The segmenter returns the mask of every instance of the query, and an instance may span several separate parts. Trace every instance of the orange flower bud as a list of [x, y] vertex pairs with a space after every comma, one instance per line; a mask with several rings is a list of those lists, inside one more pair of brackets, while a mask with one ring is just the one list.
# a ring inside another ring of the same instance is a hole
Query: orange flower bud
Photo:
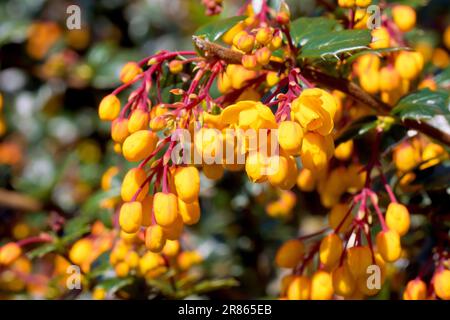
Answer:
[[408, 232], [410, 224], [410, 215], [408, 209], [403, 205], [399, 203], [390, 203], [387, 209], [386, 214], [386, 223], [389, 228], [390, 229], [394, 230], [401, 236], [405, 235]]
[[301, 150], [302, 143], [303, 137], [303, 130], [300, 125], [296, 122], [292, 121], [283, 121], [279, 123], [278, 134], [278, 141], [281, 147], [285, 151], [290, 155], [298, 155]]
[[19, 258], [22, 253], [21, 247], [16, 243], [14, 242], [9, 242], [1, 247], [0, 250], [0, 265], [4, 265], [8, 266], [10, 265]]
[[400, 257], [401, 253], [400, 237], [396, 231], [392, 230], [388, 230], [386, 231], [382, 231], [377, 234], [376, 238], [376, 242], [378, 250], [381, 255], [385, 261], [390, 262], [396, 261]]
[[247, 69], [252, 70], [256, 69], [258, 66], [258, 62], [256, 56], [251, 54], [247, 54], [242, 56], [242, 60], [241, 62], [244, 68], [245, 67]]
[[157, 135], [153, 131], [147, 130], [141, 130], [134, 133], [127, 137], [123, 144], [122, 149], [123, 154], [126, 159], [131, 162], [135, 162], [140, 161], [148, 157], [154, 150], [156, 146], [158, 139]]
[[77, 265], [82, 265], [83, 263], [84, 262], [89, 260], [92, 253], [93, 247], [92, 241], [91, 240], [86, 238], [82, 238], [74, 243], [69, 252], [69, 257], [72, 262]]
[[320, 246], [319, 255], [320, 260], [325, 266], [330, 267], [334, 266], [339, 260], [343, 251], [343, 246], [342, 241], [338, 235], [333, 232], [322, 239]]
[[179, 253], [180, 249], [180, 244], [178, 240], [166, 240], [166, 242], [162, 251], [162, 253], [168, 257], [174, 257]]
[[304, 276], [296, 276], [291, 282], [288, 287], [287, 292], [287, 298], [290, 300], [306, 300], [310, 299], [311, 293], [311, 281], [308, 277]]
[[304, 251], [304, 245], [301, 241], [296, 239], [292, 239], [285, 242], [278, 250], [276, 254], [275, 261], [278, 266], [284, 268], [293, 268], [303, 259]]
[[353, 150], [353, 140], [349, 140], [347, 141], [342, 143], [337, 146], [334, 152], [334, 156], [339, 160], [343, 161], [347, 160], [351, 157]]
[[267, 28], [261, 28], [257, 31], [256, 36], [256, 41], [260, 44], [264, 45], [268, 45], [271, 41], [273, 37], [272, 31], [270, 28], [266, 27]]
[[404, 5], [395, 5], [392, 10], [392, 14], [394, 22], [401, 31], [406, 32], [410, 31], [415, 25], [416, 23], [416, 13], [414, 9], [412, 7]]
[[128, 83], [132, 81], [136, 78], [136, 76], [143, 72], [142, 71], [142, 70], [136, 62], [127, 62], [123, 67], [120, 73], [120, 80], [124, 83]]
[[417, 279], [411, 280], [407, 283], [407, 285], [403, 294], [403, 299], [406, 300], [426, 300], [427, 296], [427, 288], [425, 282], [424, 282], [418, 278]]
[[295, 184], [298, 170], [296, 162], [293, 156], [285, 156], [281, 155], [279, 156], [274, 156], [270, 158], [273, 164], [271, 168], [274, 172], [268, 174], [268, 179], [271, 185], [278, 187], [284, 190], [290, 190]]
[[332, 279], [331, 275], [325, 271], [319, 270], [314, 273], [311, 280], [311, 300], [328, 300], [332, 299], [333, 293], [334, 293]]
[[119, 223], [123, 231], [127, 233], [133, 233], [137, 232], [140, 228], [142, 221], [142, 204], [136, 200], [132, 202], [127, 202], [123, 204], [120, 210], [119, 219]]
[[348, 205], [344, 203], [339, 203], [341, 204], [336, 204], [331, 210], [328, 216], [328, 222], [331, 228], [334, 230], [341, 224], [340, 229], [339, 227], [339, 232], [344, 233], [348, 231], [353, 219], [353, 217], [351, 213], [346, 217], [344, 222], [342, 222], [344, 218], [347, 214], [349, 210], [350, 209]]
[[181, 217], [181, 215], [177, 214], [176, 218], [173, 224], [168, 227], [163, 227], [164, 232], [166, 239], [171, 240], [178, 240], [183, 230], [184, 226], [183, 221]]
[[347, 258], [346, 262], [349, 269], [354, 277], [354, 278], [358, 278], [359, 276], [366, 275], [368, 266], [372, 265], [372, 257], [370, 249], [366, 246], [356, 246], [348, 249], [347, 252]]
[[356, 283], [354, 278], [347, 265], [345, 264], [335, 269], [332, 273], [333, 288], [337, 295], [348, 297], [352, 295], [356, 287]]
[[171, 73], [176, 74], [180, 73], [183, 69], [183, 65], [182, 61], [178, 60], [172, 60], [169, 64], [169, 69]]
[[153, 252], [158, 253], [162, 250], [164, 246], [166, 241], [165, 237], [164, 232], [161, 226], [157, 225], [152, 225], [147, 228], [145, 235], [145, 244], [148, 249]]
[[302, 168], [297, 178], [297, 185], [300, 190], [304, 192], [310, 192], [314, 190], [316, 185], [316, 178], [312, 171], [309, 170], [305, 168]]
[[133, 133], [138, 131], [147, 129], [149, 122], [150, 116], [148, 112], [144, 110], [140, 109], [135, 109], [131, 114], [131, 115], [128, 121], [128, 129], [129, 133]]
[[188, 166], [184, 167], [178, 167], [175, 172], [174, 177], [174, 182], [177, 194], [180, 199], [187, 203], [191, 203], [195, 201], [198, 197], [200, 190], [200, 180], [199, 173], [197, 168], [193, 166]]
[[267, 65], [270, 61], [271, 55], [272, 54], [271, 50], [267, 47], [262, 47], [255, 52], [256, 59], [258, 64], [263, 66]]
[[442, 270], [437, 272], [434, 276], [434, 289], [437, 296], [441, 299], [446, 300], [450, 300], [450, 270]]
[[120, 112], [120, 102], [116, 95], [110, 94], [106, 96], [105, 96], [100, 103], [98, 111], [99, 117], [102, 120], [111, 121], [117, 118]]
[[218, 180], [222, 178], [224, 173], [224, 169], [222, 165], [220, 164], [209, 164], [211, 165], [206, 164], [202, 166], [204, 175], [209, 179], [214, 180]]
[[[139, 168], [134, 168], [129, 170], [125, 176], [123, 180], [121, 190], [121, 194], [122, 200], [127, 202], [132, 200], [133, 197], [147, 178], [146, 174], [144, 170]], [[142, 188], [138, 195], [136, 199], [138, 201], [142, 201], [146, 196], [148, 192], [149, 188], [148, 182]]]
[[153, 206], [155, 219], [158, 224], [163, 227], [169, 227], [174, 224], [178, 216], [177, 196], [172, 193], [167, 193], [159, 192], [154, 195]]
[[114, 142], [123, 143], [128, 136], [129, 135], [128, 128], [128, 119], [122, 119], [118, 118], [112, 122], [111, 129], [111, 136]]

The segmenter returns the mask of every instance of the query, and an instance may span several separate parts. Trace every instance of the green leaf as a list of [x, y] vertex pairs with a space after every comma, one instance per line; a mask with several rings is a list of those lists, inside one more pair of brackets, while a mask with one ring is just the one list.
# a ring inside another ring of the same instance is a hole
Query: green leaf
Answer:
[[434, 77], [435, 80], [437, 85], [440, 87], [446, 87], [450, 86], [450, 66], [449, 66]]
[[428, 89], [424, 89], [410, 94], [401, 99], [392, 111], [393, 114], [399, 116], [402, 120], [407, 119], [414, 119], [418, 120], [425, 119], [429, 119], [438, 114], [447, 115], [449, 114], [449, 96], [448, 92], [442, 91], [432, 91]]
[[341, 31], [330, 32], [318, 35], [313, 37], [301, 48], [299, 57], [304, 58], [323, 58], [326, 56], [331, 56], [337, 59], [339, 54], [352, 52], [358, 50], [367, 49], [371, 41], [371, 35], [369, 30], [345, 30]]
[[57, 248], [56, 244], [52, 243], [46, 243], [28, 252], [27, 255], [29, 259], [41, 258], [42, 257], [49, 253], [53, 252], [57, 250]]
[[325, 33], [331, 32], [333, 30], [338, 26], [338, 22], [332, 19], [321, 17], [302, 17], [292, 22], [290, 32], [295, 45], [299, 47], [307, 44], [310, 40], [315, 38]]
[[236, 16], [229, 18], [211, 22], [204, 25], [195, 31], [194, 35], [205, 38], [205, 39], [213, 42], [219, 39], [230, 29], [236, 24], [246, 18], [243, 16]]
[[362, 136], [376, 127], [378, 123], [377, 117], [373, 115], [363, 117], [355, 121], [342, 132], [335, 141], [336, 145], [354, 138], [360, 137]]
[[110, 294], [112, 294], [122, 288], [133, 283], [133, 278], [111, 278], [105, 280], [98, 284], [98, 286], [104, 289]]

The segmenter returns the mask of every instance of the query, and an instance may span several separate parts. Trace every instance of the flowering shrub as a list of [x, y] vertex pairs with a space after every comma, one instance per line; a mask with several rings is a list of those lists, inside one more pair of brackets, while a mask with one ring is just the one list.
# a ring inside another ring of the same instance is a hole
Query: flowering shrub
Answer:
[[[154, 291], [166, 297], [177, 298], [240, 285], [234, 278], [204, 280], [205, 257], [184, 239], [209, 212], [201, 205], [204, 183], [218, 183], [229, 176], [246, 176], [249, 183], [261, 186], [272, 198], [259, 200], [269, 217], [293, 224], [301, 202], [310, 196], [315, 207], [310, 211], [326, 212], [326, 224], [308, 233], [290, 234], [271, 255], [278, 269], [276, 297], [289, 300], [358, 299], [394, 292], [407, 299], [450, 299], [450, 271], [447, 203], [449, 132], [429, 121], [440, 115], [448, 116], [449, 105], [448, 56], [450, 28], [446, 28], [441, 48], [434, 49], [423, 42], [415, 42], [410, 34], [416, 30], [416, 10], [410, 6], [380, 2], [381, 15], [377, 26], [371, 26], [370, 1], [325, 1], [323, 15], [295, 18], [284, 1], [278, 9], [262, 0], [258, 9], [246, 3], [235, 16], [211, 22], [199, 28], [192, 37], [194, 50], [172, 51], [162, 50], [140, 60], [127, 62], [121, 69], [119, 77], [121, 84], [103, 97], [98, 106], [98, 118], [109, 123], [114, 152], [124, 159], [126, 166], [110, 166], [100, 179], [104, 195], [98, 206], [109, 210], [112, 228], [99, 221], [74, 238], [60, 237], [47, 233], [2, 245], [0, 252], [0, 284], [9, 292], [22, 291], [27, 281], [21, 275], [30, 273], [29, 260], [24, 254], [29, 243], [43, 243], [38, 254], [52, 259], [62, 292], [64, 282], [69, 280], [63, 269], [71, 264], [81, 267], [83, 290], [90, 291], [95, 299], [132, 297], [131, 284], [142, 282], [149, 294]], [[51, 24], [33, 28], [33, 36], [27, 47], [33, 57], [40, 58], [55, 40], [46, 38], [45, 45], [36, 40]], [[414, 266], [419, 253], [416, 249], [425, 237], [433, 239], [431, 247], [422, 250], [426, 256], [415, 271], [406, 277], [405, 266], [408, 261]], [[222, 12], [222, 1], [202, 1], [209, 16]], [[106, 266], [100, 269], [95, 265], [103, 255], [108, 255]], [[104, 277], [108, 267], [114, 271], [114, 278]], [[119, 184], [120, 192], [113, 192]]]

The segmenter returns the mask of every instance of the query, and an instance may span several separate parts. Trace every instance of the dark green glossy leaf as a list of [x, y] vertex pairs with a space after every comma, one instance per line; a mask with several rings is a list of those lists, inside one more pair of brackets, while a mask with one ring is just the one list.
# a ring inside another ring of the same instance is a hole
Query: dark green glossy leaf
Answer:
[[367, 49], [371, 41], [371, 35], [369, 30], [342, 30], [344, 31], [339, 31], [324, 33], [313, 37], [301, 48], [299, 56], [305, 58], [324, 58], [335, 57], [337, 60], [339, 54], [348, 53], [358, 50]]
[[245, 16], [237, 16], [224, 19], [211, 22], [197, 29], [194, 35], [202, 37], [210, 41], [216, 41], [219, 39], [230, 29], [237, 23], [245, 18]]
[[57, 248], [56, 244], [52, 243], [46, 243], [28, 252], [27, 255], [29, 259], [41, 258], [42, 257], [49, 253], [53, 252], [57, 250]]
[[442, 91], [432, 91], [428, 89], [424, 89], [410, 94], [401, 99], [392, 111], [393, 114], [399, 116], [402, 120], [407, 119], [414, 119], [418, 120], [425, 119], [429, 119], [438, 114], [445, 115], [449, 115], [449, 96], [448, 92]]
[[313, 39], [325, 33], [327, 33], [333, 30], [338, 26], [338, 21], [323, 17], [302, 17], [292, 22], [290, 30], [292, 38], [296, 46], [303, 46]]

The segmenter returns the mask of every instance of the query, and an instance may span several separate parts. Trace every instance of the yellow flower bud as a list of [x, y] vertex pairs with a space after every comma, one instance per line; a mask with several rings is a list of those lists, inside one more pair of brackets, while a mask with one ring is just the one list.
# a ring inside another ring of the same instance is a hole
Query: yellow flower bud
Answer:
[[356, 287], [356, 283], [354, 278], [347, 265], [343, 263], [343, 265], [333, 270], [332, 274], [333, 288], [337, 295], [344, 296], [342, 297], [347, 297], [351, 296], [354, 292]]
[[183, 221], [180, 214], [177, 214], [177, 215], [173, 224], [167, 227], [163, 227], [164, 232], [166, 239], [171, 240], [178, 240], [183, 230], [184, 226]]
[[395, 61], [395, 69], [398, 73], [403, 79], [412, 80], [416, 78], [422, 70], [424, 63], [423, 58], [421, 54], [417, 52], [412, 52], [404, 51], [400, 52]]
[[280, 80], [280, 77], [279, 77], [277, 72], [273, 71], [268, 71], [266, 77], [266, 82], [268, 87], [272, 87], [276, 85]]
[[378, 250], [382, 257], [386, 262], [391, 262], [395, 261], [400, 257], [401, 253], [400, 236], [396, 231], [392, 230], [388, 230], [386, 231], [382, 231], [377, 234], [376, 238], [376, 242]]
[[261, 28], [257, 31], [256, 36], [256, 40], [259, 44], [264, 45], [268, 45], [271, 41], [273, 37], [272, 31], [270, 28], [266, 27], [267, 28]]
[[450, 300], [450, 270], [442, 270], [435, 273], [434, 278], [434, 289], [437, 296], [441, 299], [446, 300]]
[[177, 262], [179, 269], [183, 271], [187, 270], [192, 267], [192, 266], [201, 262], [202, 262], [203, 258], [202, 257], [198, 252], [194, 251], [182, 251], [178, 257]]
[[358, 277], [366, 274], [368, 266], [372, 265], [372, 255], [370, 249], [366, 246], [356, 246], [348, 249], [347, 252], [347, 258], [346, 262], [349, 269], [354, 277], [354, 278], [358, 278]]
[[135, 109], [131, 114], [131, 115], [128, 121], [128, 129], [129, 133], [134, 133], [138, 131], [147, 129], [149, 122], [150, 116], [148, 112], [144, 110], [140, 109]]
[[401, 81], [400, 76], [398, 72], [395, 68], [389, 67], [384, 67], [380, 69], [379, 78], [379, 84], [380, 90], [385, 91], [391, 91], [396, 89], [400, 87]]
[[127, 233], [135, 233], [140, 229], [142, 221], [142, 207], [141, 203], [137, 201], [127, 202], [123, 204], [120, 210], [119, 219], [119, 223], [123, 231]]
[[163, 227], [169, 227], [175, 223], [178, 216], [177, 196], [172, 193], [157, 192], [154, 196], [153, 204], [154, 212], [155, 219], [158, 224]]
[[302, 162], [304, 167], [312, 171], [317, 172], [324, 170], [327, 167], [328, 161], [332, 156], [334, 152], [334, 143], [333, 139], [329, 136], [322, 136], [316, 133], [309, 132], [304, 135], [302, 146], [301, 156]]
[[242, 58], [241, 62], [243, 67], [250, 70], [256, 70], [258, 66], [258, 62], [256, 56], [251, 54], [245, 54], [247, 55], [243, 55]]
[[222, 39], [226, 44], [231, 45], [233, 42], [234, 37], [239, 33], [244, 30], [246, 26], [244, 22], [245, 21], [240, 21], [225, 33], [222, 37]]
[[304, 276], [296, 276], [291, 282], [288, 287], [287, 292], [287, 298], [290, 300], [309, 300], [311, 295], [311, 281], [308, 277]]
[[390, 36], [388, 30], [384, 27], [380, 27], [382, 28], [373, 29], [371, 33], [372, 37], [372, 42], [369, 46], [373, 49], [377, 49], [388, 48], [390, 45]]
[[338, 235], [333, 232], [322, 239], [320, 246], [319, 252], [319, 256], [321, 263], [328, 267], [333, 267], [339, 260], [343, 251], [343, 245], [342, 241]]
[[279, 34], [275, 34], [277, 35], [273, 36], [272, 40], [269, 45], [269, 49], [272, 51], [274, 51], [278, 49], [282, 46], [283, 42], [282, 36]]
[[138, 267], [139, 263], [139, 256], [137, 252], [133, 251], [129, 251], [125, 257], [125, 262], [130, 268], [134, 268]]
[[188, 225], [192, 225], [197, 223], [199, 221], [200, 217], [200, 207], [198, 201], [194, 201], [190, 203], [187, 203], [180, 199], [182, 198], [178, 198], [178, 209], [181, 216], [184, 224]]
[[311, 300], [328, 300], [332, 299], [333, 293], [334, 293], [332, 279], [331, 275], [325, 271], [319, 270], [314, 273], [311, 280]]
[[165, 262], [163, 257], [159, 254], [154, 253], [150, 251], [147, 251], [141, 258], [139, 262], [139, 270], [142, 275], [146, 275], [149, 271], [153, 270], [161, 266], [165, 265]]
[[172, 60], [169, 64], [169, 69], [171, 73], [176, 74], [180, 73], [183, 69], [183, 65], [182, 61], [178, 60]]
[[355, 0], [338, 0], [338, 3], [339, 7], [344, 8], [351, 8], [355, 6]]
[[179, 253], [180, 249], [180, 244], [178, 240], [166, 240], [166, 242], [162, 251], [162, 253], [168, 257], [174, 257]]
[[116, 166], [111, 166], [113, 167], [109, 167], [103, 174], [101, 180], [101, 186], [102, 190], [106, 191], [110, 189], [111, 187], [112, 180], [119, 172], [119, 168]]
[[153, 252], [158, 253], [162, 250], [164, 246], [166, 241], [165, 237], [164, 232], [161, 226], [160, 226], [156, 224], [148, 227], [145, 234], [145, 244], [146, 248]]
[[128, 276], [130, 269], [128, 265], [124, 262], [119, 262], [115, 267], [114, 269], [117, 276], [117, 277], [122, 278]]
[[416, 22], [416, 14], [415, 10], [411, 7], [406, 5], [395, 5], [392, 10], [392, 14], [394, 22], [397, 26], [402, 32], [407, 32], [409, 31], [415, 26]]
[[315, 189], [317, 180], [316, 177], [312, 171], [305, 168], [302, 168], [297, 178], [297, 185], [300, 190], [304, 192], [310, 192], [314, 190]]
[[124, 156], [128, 161], [133, 162], [141, 161], [151, 155], [155, 148], [157, 143], [158, 139], [157, 135], [152, 131], [148, 130], [141, 130], [134, 133], [127, 137], [123, 144], [122, 151]]
[[278, 142], [281, 147], [287, 154], [292, 155], [297, 155], [301, 151], [301, 147], [303, 138], [303, 130], [300, 125], [296, 122], [292, 121], [283, 121], [279, 123], [278, 132]]
[[93, 291], [92, 296], [94, 300], [104, 300], [106, 297], [106, 290], [104, 288], [100, 287], [96, 287]]
[[398, 170], [403, 172], [407, 172], [413, 169], [421, 160], [419, 151], [415, 149], [413, 145], [406, 143], [407, 144], [402, 144], [398, 146], [394, 149], [393, 156], [394, 162]]
[[174, 182], [177, 194], [179, 198], [185, 202], [190, 203], [195, 201], [198, 197], [200, 190], [200, 180], [199, 173], [197, 168], [193, 166], [188, 166], [184, 167], [178, 167], [175, 172], [174, 177]]
[[112, 122], [111, 129], [111, 136], [114, 142], [123, 143], [128, 136], [129, 135], [128, 128], [128, 119], [122, 119], [118, 118]]
[[371, 3], [371, 0], [356, 0], [356, 6], [363, 8], [364, 8], [368, 7]]
[[161, 130], [165, 128], [167, 126], [167, 122], [164, 117], [161, 116], [157, 116], [151, 120], [149, 125], [150, 129], [156, 132]]
[[136, 62], [127, 62], [123, 67], [120, 73], [120, 80], [124, 83], [128, 83], [132, 81], [141, 73], [142, 73], [142, 70]]
[[380, 67], [381, 61], [379, 57], [377, 55], [373, 54], [365, 54], [361, 56], [356, 60], [356, 64], [354, 66], [355, 73], [360, 76], [361, 76], [370, 70], [372, 70], [377, 71]]
[[303, 90], [299, 97], [292, 102], [292, 112], [295, 118], [305, 130], [316, 132], [324, 136], [330, 134], [334, 126], [334, 122], [333, 119], [337, 109], [337, 105], [334, 97], [326, 91], [318, 88], [311, 88]]
[[275, 261], [278, 266], [284, 268], [293, 268], [303, 259], [304, 251], [304, 245], [301, 241], [296, 239], [292, 239], [285, 242], [278, 250], [276, 254]]
[[349, 140], [347, 141], [342, 143], [337, 146], [334, 152], [334, 156], [339, 160], [343, 161], [347, 160], [351, 157], [353, 150], [353, 140]]
[[408, 209], [403, 205], [399, 203], [390, 203], [387, 209], [386, 214], [386, 223], [389, 228], [390, 229], [394, 230], [401, 236], [405, 235], [408, 231], [410, 226], [410, 215]]
[[269, 159], [272, 161], [271, 169], [270, 170], [274, 171], [268, 173], [268, 179], [271, 185], [280, 188], [284, 190], [288, 190], [292, 188], [295, 184], [298, 170], [297, 165], [295, 159], [291, 156], [286, 156], [281, 155], [277, 156], [274, 156]]
[[407, 285], [403, 294], [403, 299], [406, 300], [426, 300], [427, 296], [427, 288], [425, 282], [424, 282], [418, 278], [417, 279], [411, 280], [407, 283]]
[[[144, 170], [139, 168], [134, 168], [129, 170], [125, 176], [123, 180], [121, 190], [121, 194], [122, 200], [126, 202], [131, 201], [133, 197], [147, 178], [146, 174]], [[142, 188], [138, 195], [136, 199], [138, 201], [142, 201], [146, 196], [148, 192], [149, 188], [148, 182]]]
[[267, 180], [267, 174], [270, 161], [269, 157], [266, 156], [259, 152], [252, 152], [246, 157], [245, 168], [246, 172], [250, 180], [255, 183], [259, 183], [263, 182]]
[[143, 215], [142, 220], [142, 225], [145, 226], [150, 226], [152, 223], [153, 200], [153, 196], [152, 195], [148, 195], [141, 201], [142, 207], [142, 211]]
[[21, 247], [16, 243], [14, 242], [9, 242], [1, 247], [0, 250], [0, 265], [4, 265], [8, 266], [10, 265], [19, 258], [22, 253]]
[[378, 70], [376, 69], [368, 69], [366, 72], [361, 74], [359, 78], [359, 81], [362, 88], [367, 92], [371, 94], [374, 94], [378, 92], [380, 87], [379, 85], [380, 83], [380, 74]]
[[233, 45], [245, 53], [252, 51], [255, 42], [255, 38], [254, 36], [249, 34], [245, 31], [240, 31], [233, 39]]
[[111, 121], [117, 118], [120, 112], [120, 102], [116, 95], [110, 94], [106, 96], [105, 96], [100, 103], [98, 111], [99, 117], [102, 120]]
[[267, 65], [270, 61], [271, 55], [272, 53], [268, 47], [262, 47], [255, 52], [256, 59], [258, 64], [262, 66], [263, 66]]
[[91, 240], [86, 238], [82, 238], [74, 243], [69, 252], [69, 257], [72, 262], [77, 265], [81, 265], [84, 262], [89, 260], [92, 253], [93, 247], [92, 241]]

